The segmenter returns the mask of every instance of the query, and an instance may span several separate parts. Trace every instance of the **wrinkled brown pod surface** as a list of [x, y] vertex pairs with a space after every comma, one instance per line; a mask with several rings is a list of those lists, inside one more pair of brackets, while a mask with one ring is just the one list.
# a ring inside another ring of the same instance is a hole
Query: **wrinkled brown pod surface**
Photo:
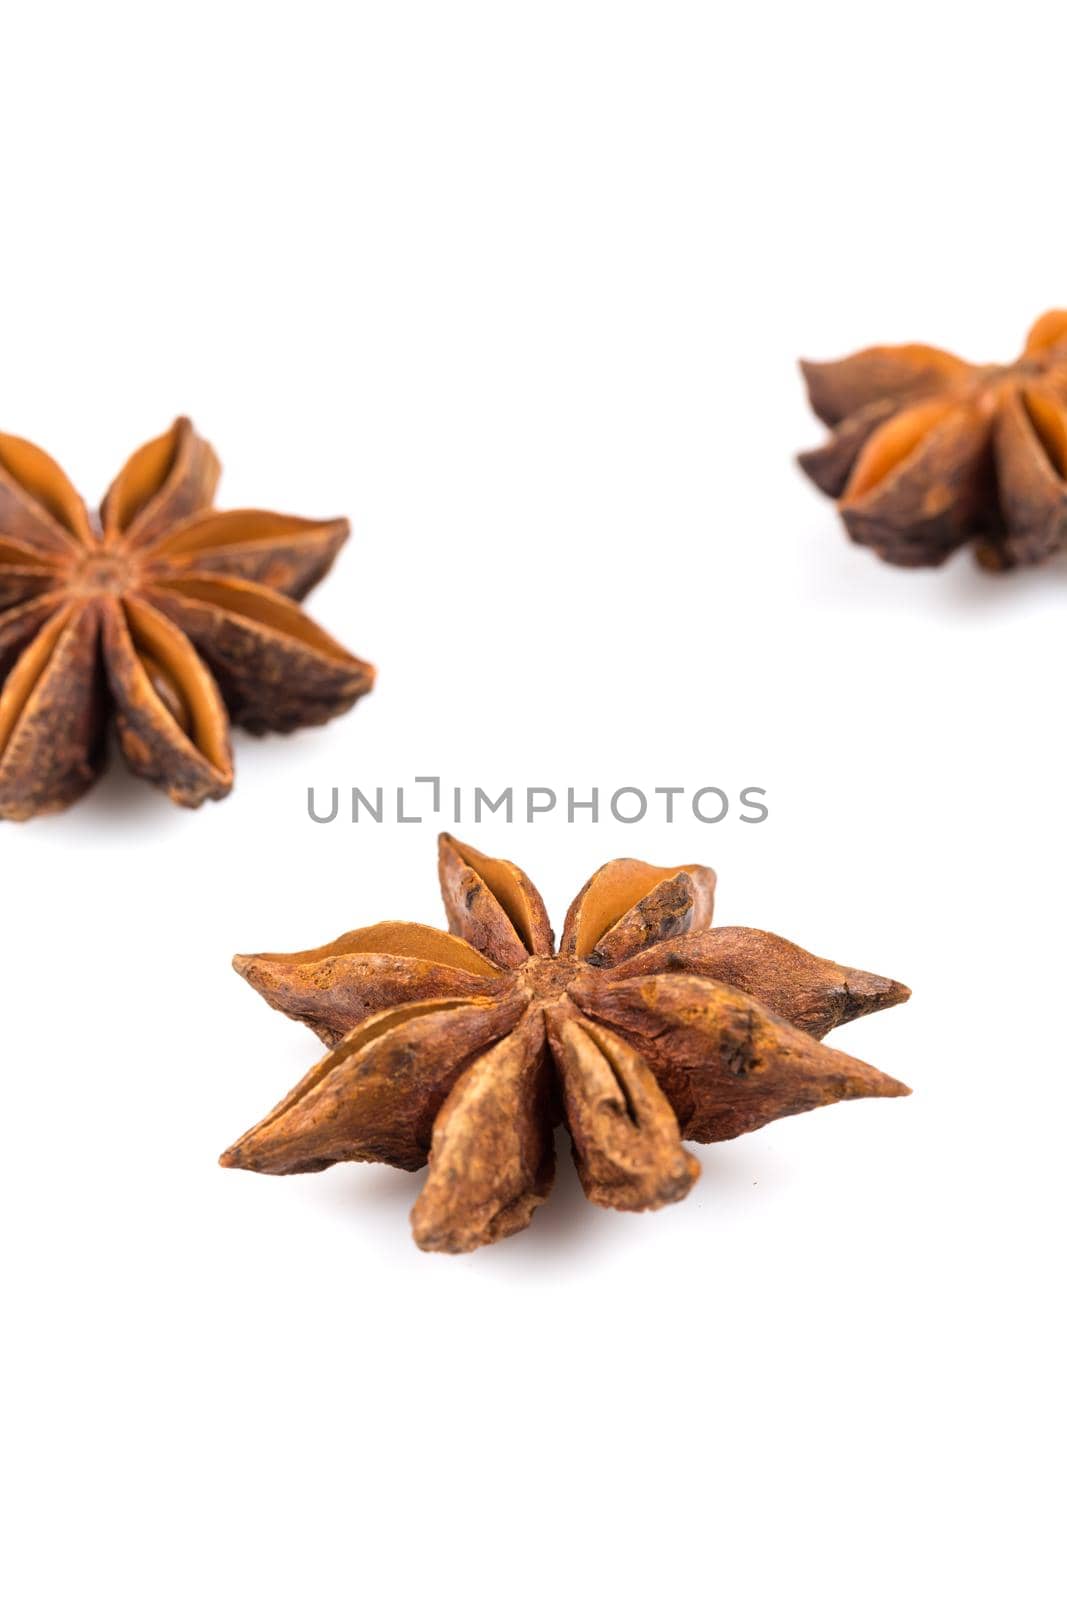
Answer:
[[850, 536], [893, 564], [910, 567], [939, 565], [960, 546], [973, 542], [978, 561], [991, 572], [1040, 563], [1067, 547], [1067, 311], [1051, 311], [1033, 325], [1020, 358], [1009, 365], [974, 365], [935, 347], [920, 345], [874, 347], [831, 363], [800, 363], [813, 410], [834, 431], [826, 445], [799, 455], [800, 466], [823, 492], [835, 499]]
[[317, 522], [258, 510], [212, 510], [220, 463], [186, 418], [177, 420], [167, 433], [140, 448], [123, 467], [94, 517], [54, 460], [29, 442], [0, 433], [0, 817], [19, 821], [63, 808], [75, 800], [100, 776], [111, 722], [129, 767], [185, 806], [225, 796], [232, 786], [231, 723], [259, 732], [284, 731], [323, 722], [345, 711], [373, 685], [374, 669], [348, 652], [308, 618], [297, 603], [327, 572], [350, 531], [344, 519]]
[[906, 1000], [910, 992], [899, 983], [815, 957], [787, 941], [755, 929], [711, 927], [715, 874], [703, 866], [663, 868], [629, 858], [611, 861], [591, 877], [568, 910], [558, 954], [541, 895], [520, 868], [441, 835], [440, 878], [450, 931], [401, 922], [378, 923], [311, 950], [235, 957], [235, 967], [273, 1007], [311, 1026], [331, 1048], [286, 1098], [220, 1157], [222, 1165], [275, 1174], [313, 1172], [340, 1161], [378, 1161], [413, 1170], [429, 1163], [429, 1175], [411, 1216], [416, 1243], [425, 1250], [464, 1253], [525, 1228], [550, 1191], [554, 1170], [554, 1127], [565, 1121], [585, 1194], [597, 1204], [633, 1212], [655, 1209], [686, 1196], [700, 1172], [681, 1140], [724, 1140], [788, 1115], [847, 1099], [906, 1095], [904, 1084], [819, 1042], [833, 1026]]

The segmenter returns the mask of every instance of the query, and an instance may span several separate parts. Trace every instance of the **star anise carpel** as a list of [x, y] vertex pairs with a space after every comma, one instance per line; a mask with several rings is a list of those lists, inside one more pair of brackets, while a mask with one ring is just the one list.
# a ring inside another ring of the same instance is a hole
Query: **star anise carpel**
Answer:
[[347, 709], [372, 686], [374, 672], [305, 616], [297, 602], [326, 574], [349, 532], [346, 520], [315, 521], [256, 510], [213, 510], [220, 468], [217, 456], [184, 418], [141, 448], [123, 466], [94, 517], [57, 464], [34, 444], [0, 433], [0, 817], [20, 820], [61, 809], [80, 797], [102, 771], [111, 720], [129, 768], [187, 807], [228, 794], [233, 780], [229, 727], [232, 722], [255, 732], [284, 731], [323, 722]]
[[800, 465], [822, 491], [835, 499], [850, 536], [891, 563], [907, 567], [940, 565], [953, 551], [974, 540], [977, 559], [992, 572], [1042, 562], [1067, 547], [1067, 311], [1051, 311], [1035, 322], [1019, 360], [1007, 365], [975, 365], [939, 349], [921, 344], [870, 348], [835, 363], [801, 363], [812, 408], [834, 432], [826, 445], [800, 455]]
[[414, 1171], [429, 1162], [429, 1175], [412, 1214], [415, 1240], [425, 1250], [465, 1252], [523, 1229], [549, 1192], [554, 1172], [554, 1128], [565, 1121], [585, 1194], [595, 1203], [624, 1210], [651, 1210], [685, 1197], [700, 1171], [683, 1142], [730, 1139], [781, 1117], [847, 1099], [908, 1094], [904, 1084], [819, 1042], [830, 1028], [909, 998], [902, 984], [815, 957], [777, 936], [744, 927], [711, 928], [715, 874], [706, 867], [659, 868], [631, 858], [610, 861], [590, 878], [568, 910], [558, 951], [541, 896], [521, 868], [441, 835], [440, 878], [450, 931], [392, 921], [356, 930], [318, 949], [235, 958], [236, 969], [277, 1009], [311, 1027], [331, 1048], [280, 1104], [221, 1156], [222, 1165], [275, 1174], [314, 1172], [344, 1161], [378, 1161]]

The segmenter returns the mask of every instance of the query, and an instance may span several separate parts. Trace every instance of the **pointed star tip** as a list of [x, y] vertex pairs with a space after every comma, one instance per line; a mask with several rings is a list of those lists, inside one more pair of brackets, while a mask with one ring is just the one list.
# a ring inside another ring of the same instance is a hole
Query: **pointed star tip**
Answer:
[[844, 985], [844, 998], [841, 1021], [846, 1022], [904, 1003], [911, 997], [912, 990], [907, 986], [891, 979], [854, 969], [849, 975]]
[[913, 1094], [910, 1086], [886, 1074], [881, 1074], [881, 1080], [874, 1092], [876, 1097], [887, 1098], [907, 1097]]
[[873, 1001], [877, 1010], [906, 1002], [911, 996], [912, 992], [909, 986], [892, 979], [869, 975], [865, 981], [855, 985], [856, 996], [869, 1002]]

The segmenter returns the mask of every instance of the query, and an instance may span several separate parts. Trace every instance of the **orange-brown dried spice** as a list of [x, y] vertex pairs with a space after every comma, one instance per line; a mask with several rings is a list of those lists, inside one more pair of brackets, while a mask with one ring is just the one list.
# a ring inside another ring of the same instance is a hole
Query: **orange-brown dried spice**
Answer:
[[315, 950], [237, 957], [235, 967], [274, 1007], [310, 1026], [331, 1048], [284, 1100], [221, 1157], [222, 1165], [275, 1174], [313, 1172], [342, 1161], [377, 1161], [430, 1172], [412, 1215], [415, 1240], [422, 1249], [458, 1253], [498, 1240], [527, 1226], [553, 1183], [555, 1125], [566, 1122], [584, 1192], [598, 1205], [648, 1211], [685, 1197], [700, 1171], [682, 1140], [726, 1140], [782, 1117], [846, 1099], [907, 1095], [904, 1084], [819, 1042], [835, 1026], [909, 998], [903, 985], [813, 956], [787, 941], [751, 928], [710, 928], [716, 875], [705, 867], [660, 868], [632, 859], [612, 860], [593, 875], [568, 910], [558, 953], [541, 896], [521, 868], [441, 835], [440, 876], [450, 931], [395, 921], [359, 929]]

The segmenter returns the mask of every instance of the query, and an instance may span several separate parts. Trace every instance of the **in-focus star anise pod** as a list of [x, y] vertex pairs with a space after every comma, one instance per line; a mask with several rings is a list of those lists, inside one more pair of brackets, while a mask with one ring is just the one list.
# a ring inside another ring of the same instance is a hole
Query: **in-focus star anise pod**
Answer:
[[1067, 547], [1067, 311], [1051, 311], [1033, 326], [1020, 359], [1009, 365], [977, 366], [925, 344], [872, 348], [831, 364], [801, 363], [812, 408], [834, 431], [827, 445], [799, 456], [800, 465], [821, 490], [835, 498], [850, 536], [891, 563], [907, 567], [940, 565], [954, 550], [974, 539], [979, 562], [993, 572], [1043, 561]]
[[54, 460], [25, 440], [0, 434], [0, 816], [20, 820], [61, 809], [82, 795], [103, 769], [108, 721], [113, 717], [130, 768], [186, 807], [226, 795], [233, 784], [229, 722], [257, 731], [286, 731], [324, 721], [346, 710], [373, 685], [373, 669], [347, 652], [303, 613], [297, 603], [328, 570], [349, 532], [345, 519], [318, 522], [255, 510], [211, 510], [220, 469], [215, 453], [183, 418], [166, 433], [140, 448], [123, 467], [94, 518]]
[[235, 968], [276, 1008], [310, 1026], [332, 1048], [277, 1107], [221, 1157], [221, 1165], [277, 1174], [313, 1172], [342, 1161], [378, 1161], [414, 1171], [429, 1161], [429, 1176], [412, 1213], [415, 1240], [422, 1249], [463, 1253], [523, 1229], [548, 1193], [554, 1172], [554, 1126], [566, 1121], [584, 1193], [596, 1204], [638, 1212], [684, 1198], [700, 1170], [681, 1140], [727, 1140], [778, 1118], [844, 1099], [908, 1094], [905, 1085], [818, 1042], [830, 1028], [909, 997], [901, 984], [825, 961], [774, 935], [747, 928], [710, 928], [715, 875], [706, 867], [659, 868], [630, 858], [611, 861], [591, 877], [567, 913], [559, 954], [540, 894], [520, 868], [441, 835], [440, 876], [450, 931], [392, 921], [354, 931], [317, 950], [236, 957]]

